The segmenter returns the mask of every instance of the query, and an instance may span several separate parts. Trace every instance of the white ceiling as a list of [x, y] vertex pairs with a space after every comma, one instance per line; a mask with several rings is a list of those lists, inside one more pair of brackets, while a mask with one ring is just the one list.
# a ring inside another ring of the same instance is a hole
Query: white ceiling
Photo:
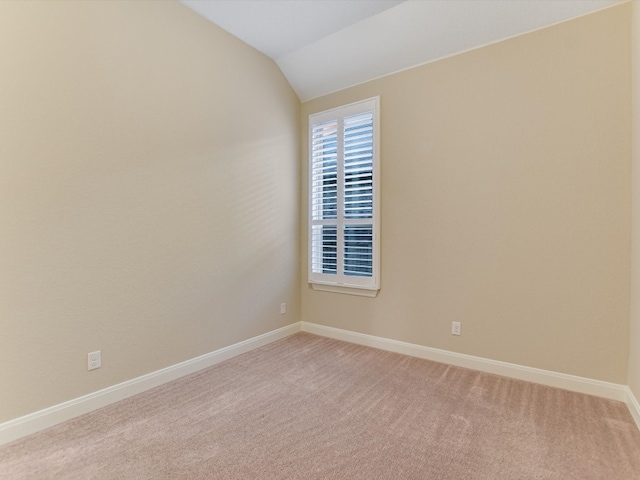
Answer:
[[625, 0], [320, 0], [179, 0], [185, 5], [245, 42], [274, 59], [302, 101], [310, 99], [376, 78], [544, 27], [621, 3]]

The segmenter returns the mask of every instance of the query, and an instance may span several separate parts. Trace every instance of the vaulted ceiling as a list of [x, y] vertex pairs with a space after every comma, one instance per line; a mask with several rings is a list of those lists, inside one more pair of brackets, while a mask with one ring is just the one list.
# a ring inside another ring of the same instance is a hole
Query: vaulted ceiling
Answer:
[[373, 79], [590, 13], [629, 0], [298, 0], [179, 0], [185, 5], [273, 59], [278, 65], [302, 101], [310, 99]]

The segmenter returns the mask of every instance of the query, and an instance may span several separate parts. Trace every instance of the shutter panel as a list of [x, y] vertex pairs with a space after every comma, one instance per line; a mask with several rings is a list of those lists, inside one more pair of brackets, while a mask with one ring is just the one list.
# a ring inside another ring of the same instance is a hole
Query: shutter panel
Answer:
[[[313, 127], [312, 131], [311, 146], [312, 155], [311, 164], [311, 215], [313, 220], [337, 219], [338, 205], [338, 123], [336, 119]], [[337, 275], [337, 225], [313, 225], [311, 237], [311, 264], [313, 273], [330, 274]]]
[[337, 219], [338, 184], [337, 180], [338, 152], [338, 124], [336, 119], [313, 127], [312, 136], [312, 158], [311, 167], [312, 171], [311, 188], [312, 220]]
[[[343, 129], [344, 141], [344, 182], [343, 186], [344, 194], [344, 219], [371, 219], [373, 215], [373, 112], [365, 112], [354, 116], [345, 117]], [[367, 224], [345, 225], [344, 229], [343, 272], [345, 276], [372, 277], [372, 270], [373, 250], [372, 246], [373, 238], [372, 223]]]
[[371, 111], [363, 114], [351, 116], [344, 119], [344, 212], [345, 218], [372, 218], [373, 214], [373, 116]]
[[373, 231], [372, 224], [366, 224], [362, 225], [347, 225], [344, 229], [344, 274], [348, 276], [368, 277], [372, 277], [373, 257]]
[[313, 273], [332, 274], [337, 274], [337, 227], [334, 225], [313, 225], [312, 232], [311, 246], [312, 256], [311, 260]]

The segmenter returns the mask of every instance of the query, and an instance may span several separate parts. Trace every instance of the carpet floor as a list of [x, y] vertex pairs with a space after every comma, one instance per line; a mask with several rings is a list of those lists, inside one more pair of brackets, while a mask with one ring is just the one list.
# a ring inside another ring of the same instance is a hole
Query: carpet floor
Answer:
[[0, 447], [0, 479], [195, 479], [476, 479], [481, 480], [566, 479], [640, 480], [640, 433], [623, 403], [469, 370], [311, 335], [302, 332], [157, 388]]

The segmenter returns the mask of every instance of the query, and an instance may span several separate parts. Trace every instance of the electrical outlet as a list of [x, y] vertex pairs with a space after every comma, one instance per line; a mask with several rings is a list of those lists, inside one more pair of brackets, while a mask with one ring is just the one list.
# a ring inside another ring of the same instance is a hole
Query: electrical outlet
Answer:
[[286, 312], [286, 303], [281, 303], [280, 306], [280, 312], [281, 314], [285, 314]]
[[452, 322], [452, 334], [455, 335], [461, 335], [461, 322]]
[[88, 370], [91, 370], [96, 369], [101, 367], [101, 351], [94, 351], [96, 352], [92, 352], [88, 353]]

